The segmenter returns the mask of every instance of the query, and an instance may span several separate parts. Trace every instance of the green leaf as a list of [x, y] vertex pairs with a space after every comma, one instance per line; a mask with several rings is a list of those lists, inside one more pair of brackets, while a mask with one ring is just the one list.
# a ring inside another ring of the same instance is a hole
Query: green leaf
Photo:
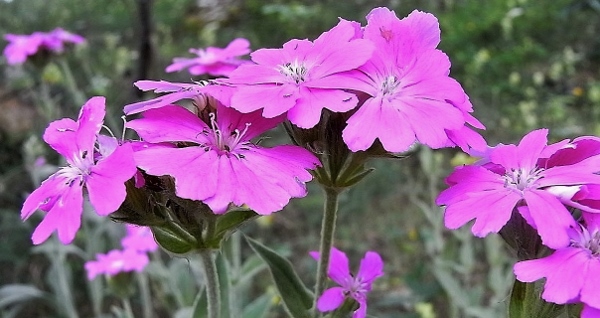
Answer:
[[312, 308], [313, 297], [302, 282], [288, 260], [282, 257], [274, 251], [254, 240], [248, 237], [245, 238], [251, 247], [265, 262], [268, 266], [270, 272], [287, 311], [294, 318], [304, 318], [309, 316], [308, 311]]
[[260, 297], [256, 299], [251, 303], [246, 306], [243, 311], [242, 317], [247, 318], [262, 318], [266, 316], [268, 312], [273, 305], [273, 300], [272, 302], [273, 295], [270, 293], [265, 293]]
[[230, 211], [218, 217], [217, 221], [215, 235], [220, 240], [230, 232], [236, 229], [244, 223], [249, 220], [259, 215], [251, 210], [242, 209]]
[[195, 300], [193, 305], [192, 318], [206, 318], [208, 315], [208, 304], [206, 294], [202, 289], [198, 294]]
[[159, 226], [152, 226], [151, 229], [158, 244], [166, 250], [173, 253], [180, 254], [184, 254], [189, 252], [196, 247], [196, 242], [187, 237], [175, 229]]
[[535, 283], [526, 283], [515, 280], [511, 294], [509, 306], [509, 318], [520, 318], [541, 317], [554, 318], [560, 316], [565, 310], [565, 306], [546, 302], [540, 296], [540, 288]]
[[6, 285], [0, 288], [0, 308], [4, 308], [10, 306], [14, 306], [26, 302], [37, 299], [46, 301], [52, 304], [52, 299], [51, 295], [31, 285], [15, 284]]

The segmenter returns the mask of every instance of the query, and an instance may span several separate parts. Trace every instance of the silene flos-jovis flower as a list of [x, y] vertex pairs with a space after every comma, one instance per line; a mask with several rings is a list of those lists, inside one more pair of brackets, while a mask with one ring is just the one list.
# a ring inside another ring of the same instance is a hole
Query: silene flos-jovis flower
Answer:
[[532, 227], [536, 229], [544, 245], [555, 249], [565, 247], [571, 243], [567, 230], [577, 225], [565, 205], [579, 208], [584, 211], [597, 212], [597, 204], [600, 197], [600, 156], [600, 140], [595, 137], [581, 137], [573, 141], [565, 140], [555, 144], [547, 145], [547, 129], [539, 129], [531, 132], [524, 137], [518, 145], [499, 145], [488, 150], [480, 164], [458, 167], [446, 180], [450, 187], [442, 192], [437, 199], [437, 203], [446, 206], [444, 220], [448, 228], [455, 229], [475, 218], [472, 230], [473, 234], [482, 237], [492, 232], [498, 232], [508, 221], [515, 208]]
[[593, 318], [600, 317], [600, 294], [598, 290], [600, 283], [600, 214], [583, 212], [583, 218], [586, 224], [565, 231], [572, 241], [568, 246], [556, 249], [552, 254], [544, 258], [522, 261], [514, 264], [514, 272], [517, 279], [523, 282], [532, 282], [542, 278], [546, 278], [542, 298], [547, 301], [559, 304], [575, 303], [580, 302], [584, 304], [581, 318]]
[[224, 48], [212, 47], [208, 47], [204, 49], [189, 49], [190, 53], [196, 54], [198, 57], [190, 58], [174, 58], [172, 64], [167, 67], [165, 71], [169, 73], [183, 70], [187, 68], [191, 75], [202, 75], [207, 74], [215, 76], [227, 76], [239, 66], [247, 62], [243, 60], [239, 59], [239, 57], [250, 53], [250, 44], [248, 40], [243, 38], [236, 38]]
[[98, 134], [102, 126], [105, 113], [105, 98], [95, 97], [87, 101], [81, 110], [77, 121], [67, 118], [51, 122], [44, 134], [44, 139], [49, 145], [66, 159], [67, 165], [52, 175], [27, 197], [21, 211], [22, 219], [28, 219], [37, 209], [47, 213], [32, 235], [33, 244], [39, 244], [45, 241], [54, 231], [58, 232], [59, 240], [66, 245], [71, 242], [80, 226], [83, 207], [83, 198], [86, 193], [97, 214], [104, 216], [117, 210], [126, 197], [125, 182], [135, 174], [136, 166], [133, 160], [133, 150], [129, 144], [119, 145], [115, 138]]
[[61, 28], [57, 28], [50, 32], [34, 32], [33, 34], [27, 35], [5, 34], [4, 39], [10, 42], [4, 49], [3, 54], [10, 65], [15, 65], [24, 63], [29, 56], [33, 56], [41, 50], [45, 49], [54, 53], [61, 53], [64, 49], [65, 43], [80, 44], [86, 41], [84, 38], [78, 35], [68, 32]]
[[[361, 261], [359, 269], [356, 275], [351, 274], [347, 255], [333, 246], [331, 251], [328, 275], [338, 286], [327, 289], [319, 297], [317, 304], [317, 309], [322, 312], [326, 312], [334, 310], [341, 306], [346, 298], [352, 298], [359, 304], [359, 308], [353, 313], [353, 318], [362, 318], [366, 317], [367, 309], [367, 293], [371, 291], [373, 281], [379, 277], [384, 275], [383, 268], [384, 264], [379, 254], [369, 250]], [[319, 252], [313, 252], [309, 253], [314, 259], [318, 261], [320, 257]]]
[[168, 175], [174, 177], [177, 197], [202, 201], [218, 214], [225, 213], [230, 203], [237, 205], [245, 204], [251, 209], [260, 214], [269, 214], [282, 209], [292, 197], [302, 197], [306, 195], [305, 183], [313, 179], [307, 169], [313, 169], [320, 164], [317, 158], [308, 151], [300, 147], [289, 145], [282, 145], [270, 148], [260, 147], [250, 141], [281, 122], [283, 118], [263, 118], [259, 112], [244, 114], [218, 103], [215, 99], [215, 104], [207, 106], [200, 116], [181, 106], [171, 105], [144, 111], [142, 118], [130, 121], [127, 126], [135, 130], [144, 141], [151, 143], [172, 143], [188, 145], [176, 148], [158, 147], [143, 148], [134, 153], [136, 164], [148, 174], [157, 176]]

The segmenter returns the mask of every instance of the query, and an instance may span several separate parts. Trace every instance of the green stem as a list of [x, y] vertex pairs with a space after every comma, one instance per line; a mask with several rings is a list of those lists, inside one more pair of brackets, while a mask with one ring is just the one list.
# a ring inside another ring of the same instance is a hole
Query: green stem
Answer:
[[129, 318], [134, 318], [134, 317], [131, 305], [129, 298], [126, 297], [122, 299], [124, 309], [126, 317]]
[[153, 316], [152, 305], [152, 301], [150, 293], [150, 288], [148, 280], [148, 276], [144, 273], [139, 273], [137, 276], [140, 290], [143, 315], [144, 318], [152, 318]]
[[325, 289], [327, 278], [327, 274], [330, 261], [330, 254], [333, 243], [338, 207], [339, 189], [328, 187], [324, 187], [325, 195], [324, 213], [322, 221], [320, 246], [315, 289], [314, 313], [314, 317], [319, 317], [320, 315], [316, 306], [318, 299]]
[[220, 318], [220, 310], [221, 306], [220, 301], [220, 289], [217, 269], [216, 262], [216, 256], [215, 251], [208, 249], [203, 249], [199, 251], [202, 260], [205, 278], [206, 280], [206, 288], [208, 308], [208, 318]]

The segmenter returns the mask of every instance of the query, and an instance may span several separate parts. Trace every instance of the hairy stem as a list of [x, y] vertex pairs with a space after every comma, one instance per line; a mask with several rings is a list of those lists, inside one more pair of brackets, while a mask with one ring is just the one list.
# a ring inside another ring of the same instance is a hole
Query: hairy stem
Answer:
[[208, 318], [220, 318], [220, 310], [221, 306], [220, 301], [220, 289], [217, 269], [216, 262], [216, 258], [215, 251], [208, 249], [201, 249], [200, 254], [203, 265], [204, 273], [206, 281], [206, 288], [208, 308]]
[[319, 297], [324, 291], [327, 279], [327, 275], [330, 259], [330, 253], [333, 243], [338, 207], [339, 189], [324, 186], [325, 196], [324, 212], [322, 222], [319, 255], [320, 255], [317, 270], [316, 284], [314, 292], [315, 297], [314, 306], [314, 317], [319, 317], [320, 315], [316, 305]]

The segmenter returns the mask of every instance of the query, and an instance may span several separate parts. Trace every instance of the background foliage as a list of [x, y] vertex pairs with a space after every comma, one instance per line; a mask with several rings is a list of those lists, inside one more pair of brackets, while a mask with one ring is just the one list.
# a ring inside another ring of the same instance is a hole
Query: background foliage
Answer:
[[[190, 81], [188, 73], [166, 74], [162, 72], [173, 56], [185, 56], [189, 47], [223, 46], [236, 37], [248, 37], [253, 48], [278, 47], [291, 38], [314, 38], [334, 25], [338, 17], [364, 22], [364, 17], [374, 6], [388, 6], [403, 17], [415, 8], [436, 14], [443, 30], [441, 47], [453, 61], [452, 75], [458, 79], [472, 99], [478, 117], [489, 129], [483, 133], [491, 144], [513, 142], [526, 132], [539, 127], [549, 127], [554, 140], [585, 134], [600, 134], [600, 36], [600, 0], [437, 0], [353, 1], [321, 0], [290, 1], [228, 0], [115, 0], [93, 1], [67, 0], [0, 0], [0, 33], [26, 34], [59, 26], [88, 38], [88, 44], [59, 57], [11, 68], [0, 58], [0, 267], [0, 316], [124, 316], [122, 297], [101, 279], [87, 283], [82, 264], [97, 253], [116, 247], [124, 231], [120, 226], [86, 213], [84, 228], [73, 246], [64, 247], [53, 242], [32, 248], [29, 237], [39, 218], [22, 224], [18, 217], [23, 198], [61, 162], [39, 139], [48, 121], [65, 116], [75, 117], [84, 100], [93, 95], [106, 95], [111, 116], [107, 123], [116, 134], [121, 130], [121, 106], [140, 97], [131, 84], [144, 73], [147, 78]], [[371, 162], [378, 170], [342, 198], [336, 245], [357, 262], [367, 249], [379, 250], [386, 263], [386, 276], [376, 283], [370, 298], [370, 314], [376, 317], [503, 317], [512, 279], [512, 257], [496, 235], [482, 240], [473, 238], [467, 230], [450, 232], [443, 228], [441, 210], [432, 203], [452, 165], [468, 160], [452, 149], [434, 151], [422, 148], [406, 159]], [[137, 317], [186, 315], [203, 281], [194, 259], [175, 259], [157, 252], [145, 273], [136, 277], [131, 306]], [[289, 256], [305, 281], [310, 284], [316, 265], [306, 252], [317, 248], [322, 195], [313, 184], [308, 198], [294, 201], [286, 210], [244, 227], [244, 233]], [[234, 238], [227, 256], [239, 307], [272, 317], [283, 315], [268, 277], [248, 246]], [[143, 3], [151, 4], [151, 62], [142, 63], [139, 9]]]

